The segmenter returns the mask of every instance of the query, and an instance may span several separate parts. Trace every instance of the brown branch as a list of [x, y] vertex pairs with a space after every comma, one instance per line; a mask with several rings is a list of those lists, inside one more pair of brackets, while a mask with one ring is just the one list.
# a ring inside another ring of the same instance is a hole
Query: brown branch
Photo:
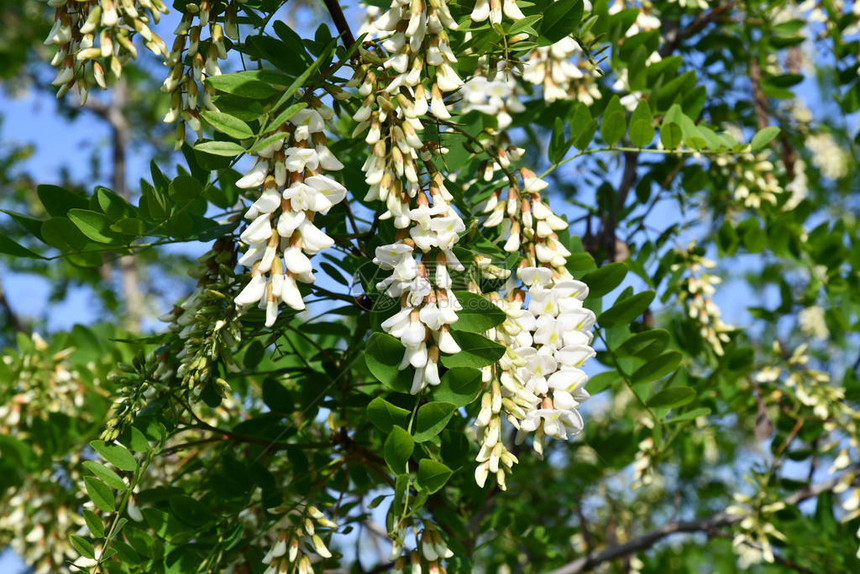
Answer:
[[702, 12], [687, 26], [682, 31], [675, 28], [670, 30], [666, 35], [667, 40], [661, 48], [660, 53], [661, 57], [666, 57], [679, 47], [684, 40], [694, 35], [702, 29], [708, 24], [716, 21], [727, 11], [734, 7], [734, 0], [732, 0], [707, 12]]
[[[604, 219], [602, 228], [599, 234], [599, 243], [603, 247], [606, 259], [611, 262], [616, 261], [618, 257], [616, 232], [618, 212], [623, 210], [628, 196], [637, 179], [637, 171], [640, 154], [636, 152], [626, 152], [624, 170], [615, 198], [610, 199], [610, 209], [608, 221]], [[708, 24], [717, 20], [735, 5], [733, 0], [725, 4], [700, 14], [688, 25], [681, 30], [677, 21], [666, 22], [665, 40], [659, 51], [661, 58], [666, 58], [679, 48], [684, 40], [693, 36]]]
[[[126, 181], [127, 150], [131, 136], [131, 129], [124, 111], [128, 101], [128, 84], [122, 77], [112, 89], [110, 102], [106, 103], [92, 98], [88, 99], [85, 107], [107, 122], [111, 126], [112, 164], [111, 182], [114, 193], [129, 201], [130, 195]], [[140, 330], [145, 303], [141, 289], [137, 261], [134, 256], [125, 255], [119, 258], [120, 288], [125, 305], [124, 328], [131, 332], [136, 332]], [[109, 273], [109, 263], [104, 263], [103, 272]]]
[[350, 48], [355, 42], [355, 38], [351, 30], [343, 12], [337, 0], [323, 0], [338, 31], [342, 36], [345, 47]]
[[752, 88], [754, 109], [759, 130], [766, 128], [769, 123], [769, 103], [761, 87], [761, 68], [758, 60], [755, 56], [750, 59], [749, 72]]
[[[661, 540], [675, 534], [682, 533], [703, 532], [713, 535], [715, 531], [743, 520], [747, 515], [732, 515], [722, 512], [710, 518], [691, 521], [671, 521], [652, 531], [632, 539], [625, 543], [612, 546], [596, 553], [590, 553], [551, 572], [551, 574], [576, 574], [590, 570], [605, 562], [625, 557], [631, 554], [648, 549]], [[833, 489], [847, 476], [853, 475], [860, 469], [860, 465], [856, 465], [848, 471], [830, 480], [798, 490], [782, 500], [787, 505], [794, 505]]]

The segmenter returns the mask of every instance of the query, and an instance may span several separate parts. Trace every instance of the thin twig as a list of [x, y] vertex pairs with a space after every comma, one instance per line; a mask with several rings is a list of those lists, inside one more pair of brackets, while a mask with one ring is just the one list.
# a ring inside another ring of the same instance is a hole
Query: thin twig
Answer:
[[[576, 574], [592, 569], [605, 562], [625, 557], [634, 553], [650, 548], [662, 539], [677, 533], [705, 532], [711, 534], [715, 531], [743, 520], [747, 515], [728, 514], [723, 512], [710, 518], [691, 521], [671, 521], [652, 531], [632, 539], [625, 543], [611, 546], [597, 553], [590, 553], [551, 572], [551, 574]], [[860, 470], [860, 465], [856, 465], [843, 473], [830, 480], [798, 490], [782, 500], [787, 505], [794, 505], [833, 489], [847, 477]]]
[[326, 6], [338, 31], [343, 37], [344, 44], [348, 48], [352, 46], [355, 42], [355, 38], [347, 22], [344, 14], [337, 0], [323, 0]]

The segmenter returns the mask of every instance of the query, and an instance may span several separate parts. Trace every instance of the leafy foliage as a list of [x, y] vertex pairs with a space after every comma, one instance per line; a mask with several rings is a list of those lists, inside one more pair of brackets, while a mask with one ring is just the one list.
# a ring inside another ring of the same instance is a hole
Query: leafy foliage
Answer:
[[[314, 569], [578, 572], [600, 567], [626, 571], [857, 571], [859, 504], [858, 268], [856, 127], [860, 10], [831, 3], [663, 1], [643, 4], [575, 1], [371, 2], [358, 39], [336, 3], [325, 1], [332, 20], [307, 8], [306, 19], [324, 22], [311, 32], [281, 22], [281, 3], [263, 0], [187, 3], [89, 1], [3, 10], [23, 23], [0, 32], [1, 78], [20, 78], [38, 50], [21, 50], [22, 35], [36, 29], [57, 51], [53, 86], [112, 127], [114, 165], [108, 187], [22, 175], [27, 149], [0, 146], [0, 180], [4, 188], [0, 243], [5, 268], [50, 280], [59, 302], [73, 285], [88, 288], [104, 320], [63, 332], [18, 316], [2, 289], [4, 359], [0, 364], [0, 536], [36, 571], [149, 572], [308, 572]], [[126, 146], [143, 144], [150, 172], [134, 186], [125, 181]], [[163, 303], [172, 308], [158, 329], [135, 321]], [[176, 251], [175, 243], [206, 248], [196, 262]], [[162, 117], [177, 130], [170, 136], [154, 127]], [[373, 557], [380, 537], [393, 549]]]

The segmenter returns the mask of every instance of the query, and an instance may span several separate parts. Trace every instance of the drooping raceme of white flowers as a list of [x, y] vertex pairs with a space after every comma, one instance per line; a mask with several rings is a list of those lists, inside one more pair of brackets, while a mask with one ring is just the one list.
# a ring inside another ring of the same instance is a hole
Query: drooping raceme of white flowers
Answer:
[[590, 105], [602, 97], [596, 82], [595, 67], [582, 53], [581, 46], [572, 38], [566, 37], [549, 46], [538, 47], [531, 51], [524, 63], [523, 79], [537, 86], [543, 86], [543, 99], [549, 103], [560, 100], [574, 100]]
[[148, 50], [165, 58], [168, 53], [165, 43], [151, 30], [150, 25], [159, 21], [161, 15], [169, 12], [163, 0], [47, 0], [48, 6], [56, 8], [54, 23], [44, 43], [57, 46], [57, 50], [50, 64], [60, 69], [51, 84], [58, 87], [57, 98], [61, 97], [72, 88], [76, 91], [82, 105], [86, 102], [89, 91], [88, 77], [91, 73], [97, 85], [102, 89], [106, 88], [105, 66], [118, 79], [121, 75], [124, 62], [137, 57], [137, 49], [133, 43], [134, 36], [140, 36]]
[[[398, 234], [395, 243], [377, 247], [374, 260], [381, 270], [392, 273], [376, 286], [401, 304], [400, 310], [382, 324], [384, 330], [401, 341], [406, 349], [400, 367], [414, 369], [412, 392], [417, 394], [428, 385], [437, 385], [440, 381], [438, 362], [440, 353], [455, 353], [461, 350], [449, 332], [449, 325], [457, 321], [458, 302], [453, 292], [449, 270], [464, 270], [452, 249], [466, 226], [451, 205], [453, 197], [446, 188], [444, 177], [435, 168], [431, 160], [445, 151], [423, 141], [417, 134], [424, 128], [421, 118], [429, 113], [438, 120], [448, 120], [451, 116], [442, 94], [458, 90], [463, 82], [450, 65], [457, 61], [450, 47], [446, 30], [456, 28], [445, 1], [395, 0], [390, 10], [381, 15], [375, 23], [376, 33], [388, 36], [381, 44], [386, 53], [383, 64], [360, 68], [353, 79], [363, 103], [353, 118], [359, 122], [354, 134], [366, 133], [365, 140], [372, 149], [363, 167], [369, 190], [365, 200], [385, 202], [385, 210], [380, 219], [392, 219]], [[435, 71], [430, 79], [428, 69]]]
[[322, 538], [337, 529], [337, 524], [316, 507], [309, 505], [300, 511], [286, 512], [287, 508], [279, 507], [269, 510], [277, 514], [286, 513], [274, 528], [281, 531], [262, 561], [267, 567], [263, 574], [310, 574], [314, 573], [313, 562], [320, 558], [331, 558], [332, 554]]
[[825, 177], [832, 179], [840, 179], [848, 174], [849, 166], [851, 161], [850, 156], [836, 141], [831, 134], [825, 132], [814, 134], [806, 138], [805, 145], [812, 153], [812, 163], [821, 173]]
[[677, 284], [680, 290], [678, 298], [687, 308], [688, 315], [698, 326], [701, 336], [711, 347], [715, 353], [721, 357], [724, 353], [723, 345], [731, 340], [729, 334], [735, 328], [723, 321], [720, 308], [714, 303], [712, 298], [716, 291], [716, 285], [721, 284], [721, 278], [706, 271], [715, 267], [717, 263], [696, 253], [695, 246], [695, 240], [685, 249], [676, 249], [676, 254], [680, 261], [672, 266], [672, 271], [683, 270], [684, 274]]
[[[176, 123], [176, 149], [180, 149], [185, 139], [185, 125], [202, 137], [202, 127], [198, 112], [198, 108], [218, 111], [212, 101], [215, 91], [212, 86], [203, 82], [207, 78], [221, 75], [219, 60], [225, 60], [227, 56], [224, 40], [225, 36], [234, 41], [238, 41], [237, 12], [238, 0], [232, 0], [217, 8], [223, 9], [224, 27], [212, 15], [213, 1], [202, 0], [196, 11], [189, 10], [184, 13], [181, 20], [174, 31], [175, 39], [170, 51], [165, 58], [164, 64], [170, 70], [160, 90], [171, 95], [170, 107], [164, 118], [164, 123]], [[203, 35], [204, 31], [208, 31], [208, 38]], [[190, 65], [185, 64], [190, 59]]]
[[739, 155], [722, 154], [714, 158], [714, 162], [717, 167], [730, 182], [730, 188], [734, 188], [734, 198], [746, 207], [753, 209], [758, 209], [764, 204], [776, 205], [778, 196], [784, 192], [777, 178], [774, 174], [775, 166], [768, 158], [768, 151], [755, 154], [747, 152]]
[[[463, 98], [463, 112], [467, 113], [474, 110], [490, 116], [496, 117], [499, 129], [506, 129], [512, 122], [511, 113], [520, 113], [526, 110], [520, 98], [524, 92], [511, 72], [505, 69], [505, 62], [499, 62], [495, 69], [485, 72], [487, 75], [475, 75], [465, 83], [461, 91]], [[487, 65], [480, 65], [479, 70], [484, 71]]]
[[340, 170], [343, 166], [328, 149], [324, 128], [326, 120], [332, 118], [332, 110], [313, 97], [310, 106], [301, 110], [281, 129], [285, 137], [260, 151], [255, 164], [236, 184], [241, 189], [261, 189], [258, 198], [244, 214], [250, 223], [239, 237], [248, 248], [237, 262], [251, 269], [251, 279], [234, 299], [238, 306], [258, 305], [266, 310], [266, 326], [272, 326], [276, 320], [281, 301], [294, 310], [303, 310], [305, 305], [297, 283], [313, 283], [314, 277], [310, 257], [332, 246], [335, 242], [314, 223], [318, 215], [324, 215], [345, 197], [347, 189], [324, 172]]
[[[503, 415], [517, 430], [516, 441], [521, 443], [529, 433], [534, 433], [533, 448], [541, 454], [545, 436], [563, 440], [582, 431], [583, 423], [577, 407], [589, 397], [584, 388], [587, 376], [580, 367], [595, 354], [590, 346], [595, 318], [593, 312], [582, 307], [589, 290], [582, 282], [574, 280], [565, 267], [569, 252], [555, 232], [567, 228], [567, 223], [552, 212], [540, 196], [547, 184], [530, 171], [522, 168], [522, 190], [512, 181], [503, 200], [495, 192], [482, 208], [487, 217], [483, 224], [487, 228], [499, 227], [499, 241], [507, 252], [521, 252], [525, 259], [515, 274], [520, 284], [512, 283], [506, 294], [492, 293], [488, 296], [506, 315], [506, 320], [488, 333], [490, 338], [506, 347], [506, 352], [497, 365], [484, 368], [484, 380], [490, 387], [482, 397], [481, 410], [476, 421], [481, 433], [481, 450], [477, 458], [476, 481], [482, 487], [491, 473], [503, 489], [506, 475], [517, 460], [501, 439], [501, 420]], [[478, 269], [489, 269], [489, 265], [478, 262]]]

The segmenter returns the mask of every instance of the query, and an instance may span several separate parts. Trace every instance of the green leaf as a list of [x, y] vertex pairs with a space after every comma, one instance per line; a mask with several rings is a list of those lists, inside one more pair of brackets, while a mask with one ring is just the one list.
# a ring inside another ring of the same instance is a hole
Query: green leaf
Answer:
[[668, 424], [693, 420], [701, 416], [705, 416], [711, 414], [711, 408], [699, 408], [674, 416], [670, 419], [665, 419], [661, 421], [664, 424]]
[[105, 466], [97, 462], [91, 461], [86, 461], [82, 464], [95, 475], [101, 479], [112, 488], [122, 491], [126, 489], [127, 487], [125, 483], [117, 473]]
[[781, 131], [779, 127], [773, 126], [768, 126], [755, 134], [751, 141], [750, 146], [751, 151], [755, 151], [763, 148], [771, 142]]
[[146, 226], [142, 220], [135, 218], [123, 218], [110, 225], [109, 229], [114, 232], [126, 235], [143, 236], [146, 231]]
[[449, 467], [442, 463], [425, 458], [419, 461], [419, 465], [417, 478], [418, 486], [432, 494], [440, 490], [447, 482], [453, 472]]
[[601, 373], [589, 378], [586, 384], [586, 390], [592, 395], [599, 393], [622, 380], [621, 374], [614, 370]]
[[324, 62], [328, 60], [329, 56], [336, 46], [338, 39], [336, 38], [330, 41], [317, 60], [310, 66], [299, 76], [295, 79], [281, 96], [273, 109], [278, 109], [286, 103], [305, 83], [310, 77], [315, 76], [317, 72]]
[[125, 199], [113, 191], [103, 187], [98, 187], [96, 191], [96, 197], [99, 205], [103, 213], [114, 223], [122, 218], [137, 217], [137, 209]]
[[198, 527], [208, 522], [212, 517], [211, 513], [207, 507], [201, 502], [187, 495], [170, 496], [169, 505], [172, 513], [183, 522], [194, 527]]
[[235, 157], [245, 152], [245, 149], [240, 145], [234, 142], [226, 141], [208, 140], [210, 141], [198, 141], [194, 146], [195, 150], [212, 155], [227, 157]]
[[405, 474], [407, 471], [407, 465], [414, 449], [415, 440], [406, 430], [396, 425], [386, 439], [383, 449], [384, 459], [390, 470], [396, 475]]
[[162, 188], [156, 188], [141, 180], [141, 197], [139, 202], [141, 215], [146, 219], [155, 223], [161, 223], [170, 215], [170, 205], [166, 193], [169, 182]]
[[15, 257], [20, 257], [40, 259], [44, 259], [46, 258], [20, 245], [16, 242], [2, 234], [0, 237], [0, 253], [11, 255]]
[[451, 419], [456, 408], [454, 404], [442, 402], [431, 402], [421, 406], [418, 410], [416, 418], [414, 441], [419, 442], [423, 442], [431, 439], [440, 433]]
[[626, 341], [615, 350], [614, 354], [619, 357], [638, 357], [647, 359], [653, 357], [661, 352], [667, 345], [670, 337], [668, 331], [664, 330], [650, 330], [633, 336]]
[[121, 470], [128, 471], [133, 471], [137, 469], [137, 463], [133, 455], [124, 447], [120, 445], [110, 445], [100, 440], [94, 440], [89, 443], [91, 447], [109, 462]]
[[505, 354], [505, 347], [477, 334], [452, 330], [451, 335], [461, 348], [461, 352], [453, 355], [442, 355], [440, 361], [445, 368], [464, 367], [471, 367], [478, 368], [490, 365], [499, 360]]
[[37, 194], [45, 209], [52, 216], [65, 217], [70, 209], [86, 209], [89, 205], [87, 198], [64, 188], [53, 185], [39, 185], [37, 188]]
[[116, 509], [115, 505], [114, 494], [110, 487], [100, 480], [94, 477], [84, 477], [85, 487], [90, 498], [98, 509], [107, 512], [114, 512]]
[[93, 545], [89, 541], [78, 535], [70, 535], [70, 541], [72, 545], [79, 554], [85, 558], [90, 559], [95, 559], [95, 551]]
[[738, 227], [738, 231], [741, 235], [743, 244], [750, 253], [759, 253], [767, 247], [767, 236], [765, 232], [759, 225], [756, 219], [752, 217], [741, 223]]
[[683, 357], [681, 353], [677, 351], [669, 351], [648, 362], [633, 373], [632, 378], [632, 384], [650, 382], [661, 378], [676, 370]]
[[82, 511], [83, 516], [87, 526], [92, 535], [98, 538], [104, 537], [105, 533], [105, 529], [103, 521], [90, 509], [84, 508]]
[[601, 126], [601, 137], [609, 146], [613, 145], [622, 139], [626, 130], [626, 114], [618, 96], [614, 95], [607, 105], [604, 111]]
[[480, 394], [482, 386], [482, 374], [479, 369], [473, 368], [456, 367], [448, 370], [441, 378], [440, 384], [433, 388], [433, 396], [434, 400], [453, 404], [458, 407], [465, 406], [472, 403]]
[[171, 181], [168, 187], [168, 193], [170, 197], [177, 206], [181, 207], [196, 200], [201, 198], [203, 193], [203, 185], [196, 179], [188, 175], [179, 175]]
[[396, 406], [379, 397], [375, 397], [367, 406], [367, 414], [372, 424], [381, 431], [385, 433], [390, 433], [394, 426], [406, 427], [409, 411]]
[[623, 280], [627, 273], [627, 267], [624, 263], [618, 262], [614, 262], [599, 268], [587, 274], [581, 280], [589, 287], [589, 298], [602, 297], [617, 287]]
[[598, 318], [598, 324], [604, 328], [611, 328], [620, 325], [630, 323], [645, 312], [655, 296], [655, 292], [650, 290], [632, 296], [615, 303], [611, 308], [601, 314]]
[[565, 140], [565, 132], [564, 123], [561, 117], [556, 117], [554, 123], [548, 150], [548, 156], [550, 161], [554, 164], [560, 162], [564, 157], [571, 146], [573, 142]]
[[551, 4], [543, 13], [543, 17], [540, 29], [541, 45], [550, 45], [574, 33], [582, 18], [584, 9], [582, 0], [561, 0]]
[[225, 113], [208, 110], [204, 110], [199, 113], [205, 121], [218, 131], [236, 139], [245, 139], [253, 137], [253, 132], [249, 126], [241, 120]]
[[454, 293], [462, 309], [456, 312], [458, 320], [450, 326], [452, 330], [482, 333], [502, 323], [506, 318], [506, 314], [493, 303], [477, 294], [466, 291], [458, 291]]
[[582, 132], [574, 139], [573, 145], [580, 151], [585, 150], [591, 143], [597, 130], [598, 124], [597, 119], [591, 119], [586, 125]]
[[587, 271], [595, 268], [596, 266], [594, 259], [590, 253], [572, 253], [567, 259], [566, 269], [572, 272]]
[[111, 243], [117, 239], [117, 235], [110, 231], [110, 222], [104, 214], [88, 210], [78, 208], [69, 210], [68, 215], [69, 219], [85, 236], [94, 241], [101, 243]]
[[663, 145], [666, 149], [676, 149], [680, 144], [683, 137], [683, 132], [679, 124], [670, 121], [668, 122], [664, 121], [660, 129], [660, 138]]
[[686, 115], [682, 115], [681, 120], [681, 126], [685, 144], [689, 147], [696, 150], [704, 149], [708, 145], [706, 140], [693, 120]]
[[584, 133], [592, 121], [592, 116], [588, 106], [580, 103], [576, 106], [570, 125], [570, 131], [571, 139], [574, 140], [578, 138]]
[[644, 147], [651, 143], [655, 134], [655, 129], [652, 124], [651, 108], [645, 99], [641, 99], [638, 103], [631, 117], [629, 135], [632, 143], [637, 147]]
[[647, 406], [654, 408], [675, 408], [689, 403], [696, 398], [696, 391], [690, 387], [681, 386], [664, 389], [652, 396], [647, 402]]
[[289, 85], [289, 77], [284, 74], [270, 70], [250, 70], [205, 78], [205, 82], [214, 88], [215, 90], [246, 98], [258, 100], [268, 99], [277, 94], [278, 90], [272, 87], [272, 84], [283, 86]]
[[41, 230], [44, 220], [39, 219], [4, 209], [0, 209], [0, 212], [7, 214], [26, 231], [41, 241], [43, 240]]
[[385, 333], [372, 333], [366, 345], [364, 358], [368, 368], [374, 376], [385, 386], [397, 392], [409, 393], [411, 388], [411, 374], [409, 369], [401, 371], [399, 368], [405, 349], [399, 340]]

